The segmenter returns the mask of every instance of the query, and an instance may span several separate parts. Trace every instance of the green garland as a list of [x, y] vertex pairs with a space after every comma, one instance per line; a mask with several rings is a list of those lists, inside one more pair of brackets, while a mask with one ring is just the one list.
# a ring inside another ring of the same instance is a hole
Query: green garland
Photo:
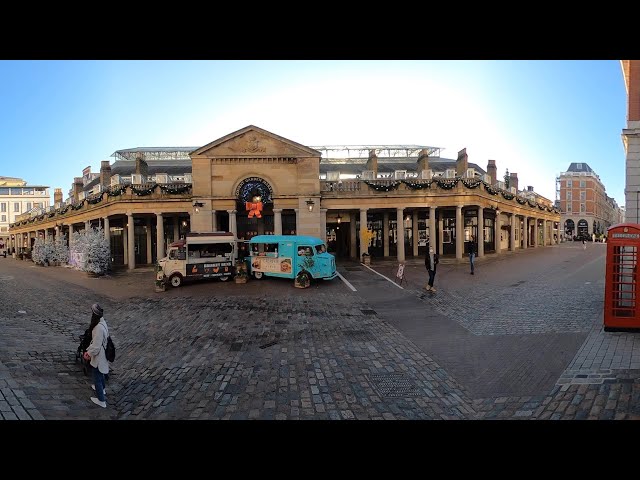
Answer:
[[498, 190], [493, 188], [492, 186], [485, 182], [483, 182], [485, 186], [485, 191], [493, 195], [498, 195], [499, 193], [499, 191]]
[[461, 179], [462, 183], [468, 188], [473, 189], [478, 188], [483, 182], [482, 180], [478, 179], [469, 180], [467, 179]]
[[123, 194], [126, 190], [127, 186], [126, 185], [122, 185], [124, 186], [119, 187], [114, 190], [114, 189], [109, 190], [108, 195], [110, 197], [119, 196]]
[[191, 187], [191, 185], [159, 185], [163, 193], [176, 194], [180, 194], [185, 193], [189, 191]]
[[527, 200], [528, 205], [532, 208], [535, 208], [536, 207], [536, 203], [531, 201], [532, 200]]
[[422, 182], [418, 183], [406, 181], [407, 180], [402, 180], [402, 184], [403, 183], [409, 188], [413, 190], [422, 190], [420, 189], [430, 188], [432, 184], [432, 181], [430, 180], [426, 182]]
[[81, 209], [84, 204], [85, 200], [83, 200], [78, 203], [79, 204], [72, 204], [71, 207], [73, 210], [77, 210]]
[[504, 191], [501, 192], [501, 193], [503, 197], [507, 200], [513, 200], [515, 197], [515, 195], [510, 193], [508, 193]]
[[435, 181], [438, 186], [439, 187], [445, 190], [449, 190], [455, 188], [459, 180], [457, 177], [452, 180], [444, 180], [436, 179]]
[[91, 199], [87, 199], [87, 203], [91, 204], [92, 205], [96, 204], [102, 201], [102, 194], [98, 195], [100, 196]]
[[390, 184], [387, 185], [371, 183], [370, 181], [364, 180], [365, 184], [366, 184], [371, 188], [377, 191], [382, 191], [389, 192], [389, 191], [397, 189], [401, 182], [399, 181], [395, 181]]
[[519, 204], [524, 205], [527, 203], [527, 200], [518, 196], [516, 196], [516, 200]]
[[156, 184], [155, 184], [150, 187], [146, 189], [138, 189], [132, 185], [130, 185], [130, 188], [133, 193], [138, 196], [147, 196], [152, 194], [156, 186]]

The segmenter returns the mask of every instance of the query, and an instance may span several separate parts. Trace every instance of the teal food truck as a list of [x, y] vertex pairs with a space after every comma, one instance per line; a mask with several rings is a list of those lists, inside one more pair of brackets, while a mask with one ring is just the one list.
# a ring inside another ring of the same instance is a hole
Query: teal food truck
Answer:
[[296, 235], [258, 235], [249, 240], [248, 245], [250, 256], [246, 258], [249, 272], [255, 279], [260, 279], [266, 276], [294, 279], [303, 270], [299, 278], [304, 276], [303, 280], [309, 281], [315, 279], [331, 280], [337, 276], [335, 257], [327, 251], [325, 243], [320, 239], [316, 237]]

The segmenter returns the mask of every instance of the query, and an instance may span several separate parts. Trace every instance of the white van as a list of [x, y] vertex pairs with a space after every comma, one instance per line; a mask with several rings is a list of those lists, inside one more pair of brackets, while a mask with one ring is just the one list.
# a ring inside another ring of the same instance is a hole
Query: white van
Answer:
[[233, 233], [225, 232], [211, 232], [207, 233], [187, 233], [186, 238], [170, 244], [166, 257], [158, 260], [157, 280], [168, 283], [173, 287], [180, 287], [184, 281], [197, 280], [208, 278], [218, 278], [222, 281], [226, 281], [233, 275], [234, 263], [236, 255], [236, 239]]

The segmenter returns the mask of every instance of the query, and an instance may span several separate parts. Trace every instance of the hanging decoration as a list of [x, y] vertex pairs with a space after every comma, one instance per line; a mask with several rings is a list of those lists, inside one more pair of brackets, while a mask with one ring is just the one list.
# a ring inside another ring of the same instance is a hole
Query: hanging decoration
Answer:
[[83, 200], [76, 204], [72, 204], [71, 207], [73, 210], [77, 210], [81, 209], [85, 202], [85, 200]]
[[504, 199], [505, 198], [507, 200], [512, 200], [516, 197], [515, 196], [514, 194], [503, 191], [501, 193]]
[[186, 193], [190, 190], [191, 186], [192, 185], [158, 185], [163, 193], [174, 194], [181, 194]]
[[450, 180], [446, 180], [436, 179], [435, 181], [438, 186], [439, 187], [445, 190], [449, 190], [454, 188], [457, 185], [459, 178], [457, 178]]
[[535, 208], [536, 207], [536, 203], [530, 200], [527, 200], [528, 205], [532, 208]]
[[483, 182], [479, 179], [469, 179], [463, 178], [461, 180], [464, 186], [470, 189], [474, 189], [479, 187]]
[[492, 187], [492, 186], [485, 182], [483, 182], [485, 187], [485, 191], [493, 195], [497, 195], [499, 194], [499, 190]]
[[125, 185], [122, 186], [115, 189], [111, 189], [108, 193], [109, 198], [110, 197], [119, 196], [123, 194], [126, 190], [127, 186]]
[[156, 186], [156, 184], [155, 184], [145, 189], [139, 189], [132, 185], [130, 185], [130, 188], [133, 193], [137, 196], [147, 196], [152, 194]]
[[99, 196], [89, 199], [87, 199], [87, 203], [91, 204], [92, 205], [96, 204], [102, 201], [102, 194], [97, 195]]
[[527, 200], [518, 196], [515, 197], [517, 198], [515, 198], [518, 204], [525, 205], [527, 202]]
[[364, 180], [364, 183], [368, 185], [368, 186], [376, 191], [380, 191], [389, 192], [389, 191], [397, 189], [401, 182], [399, 181], [395, 181], [389, 184], [376, 184], [371, 182], [367, 180]]
[[427, 188], [430, 188], [432, 184], [432, 181], [430, 180], [426, 182], [421, 182], [419, 183], [402, 180], [402, 184], [403, 183], [409, 188], [413, 190], [419, 190]]

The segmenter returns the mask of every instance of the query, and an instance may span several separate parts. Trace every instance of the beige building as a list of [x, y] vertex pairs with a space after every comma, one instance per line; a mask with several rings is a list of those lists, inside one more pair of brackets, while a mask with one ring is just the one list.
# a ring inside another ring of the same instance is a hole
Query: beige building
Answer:
[[[375, 257], [391, 257], [400, 261], [425, 253], [427, 239], [435, 243], [440, 254], [462, 261], [465, 245], [472, 234], [483, 239], [478, 244], [478, 256], [558, 243], [559, 212], [548, 199], [517, 190], [517, 174], [513, 174], [510, 189], [497, 180], [495, 161], [489, 159], [486, 172], [476, 164], [470, 163], [465, 148], [459, 152], [457, 159], [441, 159], [439, 148], [423, 146], [307, 147], [254, 126], [248, 126], [199, 148], [130, 149], [116, 152], [116, 163], [102, 162], [100, 176], [86, 170], [74, 182], [69, 201], [43, 216], [22, 219], [11, 225], [11, 233], [21, 239], [77, 230], [92, 225], [102, 225], [111, 242], [113, 264], [133, 268], [140, 264], [151, 264], [164, 255], [167, 244], [189, 231], [202, 232], [221, 230], [230, 231], [245, 240], [259, 234], [302, 234], [326, 238], [330, 250], [340, 257], [360, 258], [365, 251]], [[259, 196], [263, 206], [261, 218], [249, 218], [247, 206]], [[365, 229], [371, 238], [363, 242], [359, 241]]]
[[49, 187], [36, 185], [28, 185], [27, 182], [20, 178], [0, 176], [0, 244], [5, 245], [9, 245], [11, 240], [9, 230], [9, 226], [19, 217], [24, 215], [29, 216], [35, 216], [49, 209], [50, 200], [49, 193]]

